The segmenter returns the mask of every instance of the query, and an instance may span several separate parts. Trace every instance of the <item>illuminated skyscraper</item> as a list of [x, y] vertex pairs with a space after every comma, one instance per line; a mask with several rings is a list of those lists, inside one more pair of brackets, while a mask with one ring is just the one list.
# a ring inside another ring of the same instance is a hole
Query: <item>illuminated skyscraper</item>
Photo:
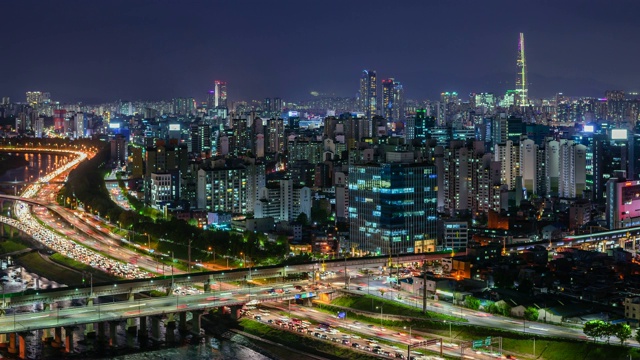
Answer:
[[518, 46], [517, 67], [516, 88], [516, 93], [517, 97], [516, 104], [520, 106], [525, 106], [528, 102], [527, 70], [525, 55], [524, 33], [520, 33], [519, 41]]
[[227, 108], [227, 83], [223, 81], [216, 80], [215, 83], [214, 93], [215, 99], [215, 107], [220, 107]]
[[403, 86], [392, 78], [382, 80], [382, 96], [383, 116], [388, 122], [399, 121], [404, 117], [403, 96]]
[[377, 114], [377, 93], [376, 76], [376, 72], [371, 70], [364, 70], [361, 77], [360, 82], [360, 103], [361, 109], [365, 114], [366, 120], [371, 120], [373, 116]]

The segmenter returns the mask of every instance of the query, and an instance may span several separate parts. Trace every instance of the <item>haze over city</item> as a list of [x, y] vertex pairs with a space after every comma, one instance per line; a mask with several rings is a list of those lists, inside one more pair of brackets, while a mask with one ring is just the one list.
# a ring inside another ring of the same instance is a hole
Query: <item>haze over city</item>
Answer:
[[294, 101], [307, 99], [311, 91], [353, 97], [357, 90], [354, 80], [362, 69], [375, 69], [380, 77], [393, 77], [403, 82], [408, 99], [435, 99], [442, 91], [503, 93], [512, 88], [517, 35], [520, 31], [526, 33], [531, 97], [536, 98], [549, 97], [561, 92], [574, 96], [601, 96], [604, 89], [637, 90], [640, 76], [634, 71], [640, 50], [629, 42], [640, 35], [640, 26], [635, 16], [640, 7], [636, 1], [456, 1], [438, 2], [416, 1], [282, 1], [181, 1], [179, 5], [171, 1], [5, 1], [2, 5], [4, 17], [0, 25], [4, 40], [0, 70], [0, 89], [5, 89], [4, 97], [20, 98], [31, 89], [46, 89], [63, 102], [97, 103], [122, 99], [158, 100], [176, 97], [202, 97], [215, 78], [229, 82], [229, 98], [234, 101], [277, 96]]

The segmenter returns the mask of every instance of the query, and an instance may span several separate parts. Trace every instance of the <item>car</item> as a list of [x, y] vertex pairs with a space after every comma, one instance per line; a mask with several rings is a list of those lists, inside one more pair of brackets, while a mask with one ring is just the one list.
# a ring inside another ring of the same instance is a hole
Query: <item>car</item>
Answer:
[[273, 319], [269, 319], [266, 321], [270, 324], [274, 323]]
[[357, 286], [357, 290], [359, 291], [363, 290], [363, 288], [359, 286], [358, 288]]
[[354, 342], [354, 343], [351, 344], [352, 347], [356, 348], [360, 348], [360, 345], [359, 344]]
[[511, 355], [508, 355], [507, 354], [506, 359], [514, 360], [518, 360], [517, 359], [515, 356]]
[[343, 339], [342, 342], [342, 344], [347, 345], [351, 344], [349, 343], [351, 342], [347, 339]]
[[333, 342], [337, 342], [341, 340], [340, 339], [335, 337], [331, 339]]
[[362, 348], [366, 351], [370, 351], [373, 349], [368, 345], [367, 345]]
[[395, 358], [404, 359], [405, 359], [405, 357], [402, 353], [396, 352], [395, 357]]
[[323, 339], [328, 339], [328, 336], [326, 334], [322, 334], [321, 337]]
[[255, 315], [254, 318], [255, 319], [260, 321], [262, 319], [260, 315]]
[[320, 333], [316, 332], [313, 333], [314, 336], [319, 338], [321, 335]]

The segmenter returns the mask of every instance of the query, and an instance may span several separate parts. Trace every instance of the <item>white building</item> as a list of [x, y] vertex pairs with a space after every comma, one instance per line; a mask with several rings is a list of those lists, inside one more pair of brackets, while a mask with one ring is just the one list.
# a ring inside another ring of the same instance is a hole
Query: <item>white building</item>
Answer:
[[519, 152], [520, 160], [520, 176], [522, 176], [523, 186], [526, 190], [528, 194], [535, 194], [537, 190], [537, 157], [538, 147], [532, 139], [525, 139], [520, 142], [520, 148]]
[[171, 174], [152, 173], [150, 179], [150, 206], [156, 209], [160, 209], [166, 204], [172, 201], [172, 185], [173, 187]]

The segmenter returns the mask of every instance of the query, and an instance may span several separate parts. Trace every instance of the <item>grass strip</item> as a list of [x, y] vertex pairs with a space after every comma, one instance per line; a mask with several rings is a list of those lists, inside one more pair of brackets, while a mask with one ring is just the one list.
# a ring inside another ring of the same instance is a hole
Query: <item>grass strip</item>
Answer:
[[13, 240], [7, 240], [0, 242], [0, 255], [2, 254], [6, 254], [26, 249], [28, 247], [21, 243], [17, 242]]

